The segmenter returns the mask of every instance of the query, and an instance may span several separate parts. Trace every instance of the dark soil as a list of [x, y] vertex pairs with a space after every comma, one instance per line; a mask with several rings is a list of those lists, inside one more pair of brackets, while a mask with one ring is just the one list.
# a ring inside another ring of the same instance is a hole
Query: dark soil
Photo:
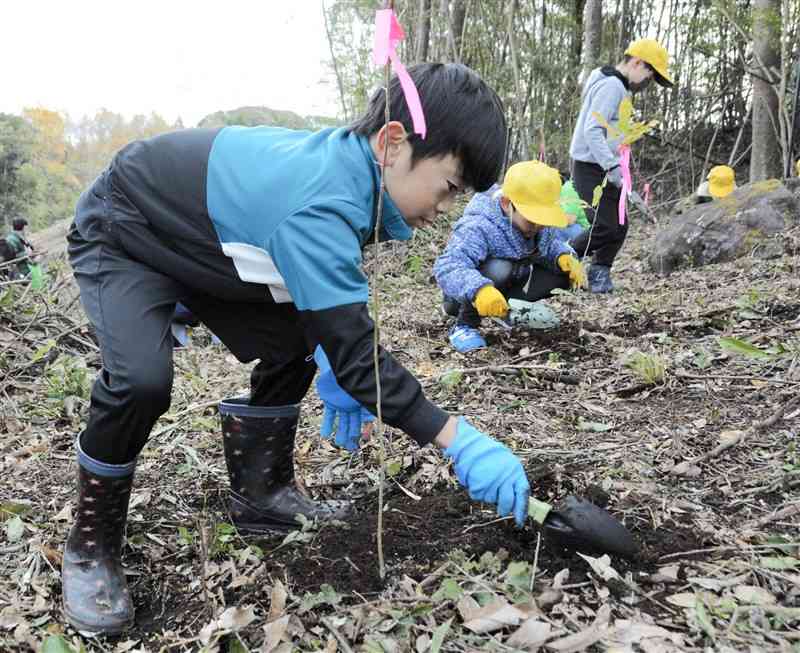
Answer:
[[[479, 508], [464, 492], [447, 490], [416, 501], [400, 493], [388, 499], [384, 516], [384, 549], [389, 581], [407, 576], [420, 581], [442, 564], [448, 554], [459, 548], [477, 559], [485, 552], [507, 551], [509, 560], [535, 561], [537, 534], [534, 528], [516, 529], [509, 520], [497, 522], [495, 513]], [[324, 526], [312, 542], [303, 548], [279, 549], [267, 562], [268, 571], [288, 580], [295, 592], [318, 591], [321, 585], [328, 583], [341, 593], [358, 593], [368, 598], [385, 587], [378, 576], [375, 500], [358, 505], [356, 514], [346, 526]], [[660, 556], [700, 548], [703, 543], [687, 528], [671, 522], [654, 531], [638, 530], [633, 533], [642, 546], [642, 558], [635, 561], [614, 560], [614, 566], [620, 571], [653, 571]], [[554, 572], [569, 567], [571, 583], [586, 580], [588, 566], [580, 557], [544, 537], [538, 558], [538, 569]], [[601, 488], [593, 487], [588, 496], [609, 500]], [[268, 550], [270, 543], [262, 542], [261, 546]]]

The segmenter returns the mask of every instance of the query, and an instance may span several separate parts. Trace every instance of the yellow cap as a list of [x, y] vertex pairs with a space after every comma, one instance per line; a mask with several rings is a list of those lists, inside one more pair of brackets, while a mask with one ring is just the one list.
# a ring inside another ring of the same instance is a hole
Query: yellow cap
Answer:
[[558, 170], [538, 161], [527, 161], [514, 164], [507, 170], [502, 187], [502, 194], [510, 200], [518, 212], [528, 221], [538, 225], [562, 228], [568, 225], [567, 217], [559, 202], [562, 185]]
[[796, 171], [799, 178], [800, 176], [800, 159], [798, 159], [796, 163]]
[[657, 41], [653, 39], [640, 39], [631, 43], [625, 52], [626, 55], [636, 57], [644, 61], [654, 69], [654, 73], [655, 81], [660, 85], [666, 87], [672, 87], [674, 83], [668, 72], [668, 54], [666, 49]]
[[709, 184], [709, 191], [715, 199], [720, 199], [730, 194], [735, 188], [735, 177], [733, 169], [725, 165], [720, 165], [712, 168], [707, 177]]

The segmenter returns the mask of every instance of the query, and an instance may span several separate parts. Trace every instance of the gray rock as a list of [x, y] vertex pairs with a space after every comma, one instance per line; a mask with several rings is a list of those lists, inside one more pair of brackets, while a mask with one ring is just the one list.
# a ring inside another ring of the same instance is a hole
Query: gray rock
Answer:
[[800, 223], [800, 198], [791, 192], [781, 181], [774, 179], [742, 186], [725, 198], [690, 208], [678, 216], [673, 216], [668, 224], [653, 237], [648, 263], [652, 271], [668, 274], [678, 269], [728, 261], [747, 255], [762, 257], [781, 255], [783, 251], [782, 243], [772, 237]]
[[787, 189], [792, 192], [796, 199], [800, 202], [800, 177], [794, 177], [783, 180], [783, 182]]

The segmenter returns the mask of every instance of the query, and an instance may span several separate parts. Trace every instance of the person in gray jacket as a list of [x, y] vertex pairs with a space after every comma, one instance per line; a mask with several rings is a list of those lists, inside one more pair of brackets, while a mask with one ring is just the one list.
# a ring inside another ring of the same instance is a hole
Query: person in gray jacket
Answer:
[[674, 84], [668, 73], [668, 53], [661, 44], [651, 38], [633, 41], [626, 51], [623, 61], [615, 66], [605, 66], [594, 70], [586, 81], [582, 94], [582, 105], [572, 138], [570, 149], [573, 183], [581, 199], [591, 206], [595, 188], [608, 178], [597, 209], [587, 209], [593, 227], [573, 239], [571, 244], [580, 256], [593, 255], [593, 262], [588, 272], [589, 289], [594, 293], [607, 293], [613, 290], [610, 271], [616, 256], [623, 244], [628, 230], [628, 224], [619, 224], [619, 204], [622, 179], [618, 149], [621, 139], [609, 138], [605, 124], [615, 127], [619, 121], [619, 106], [631, 92], [643, 89], [653, 78], [661, 86], [670, 87]]

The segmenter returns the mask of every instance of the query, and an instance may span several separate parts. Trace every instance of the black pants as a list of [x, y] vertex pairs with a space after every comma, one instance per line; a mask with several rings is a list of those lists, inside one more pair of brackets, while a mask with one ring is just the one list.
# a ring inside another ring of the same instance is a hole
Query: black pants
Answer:
[[[531, 302], [549, 297], [554, 289], [569, 289], [569, 276], [561, 272], [555, 272], [533, 261], [514, 261], [506, 259], [489, 258], [479, 268], [481, 273], [492, 281], [497, 289], [508, 299], [518, 299]], [[457, 324], [478, 328], [482, 319], [472, 302], [461, 302], [445, 296], [443, 305], [446, 313], [457, 318]]]
[[[628, 230], [628, 215], [624, 225], [619, 224], [618, 206], [621, 190], [609, 182], [605, 188], [596, 211], [590, 207], [586, 209], [587, 217], [594, 226], [577, 237], [570, 243], [579, 256], [592, 255], [595, 264], [611, 267], [617, 254], [624, 243]], [[572, 161], [572, 178], [574, 186], [581, 199], [591, 206], [595, 187], [602, 183], [605, 172], [598, 164], [577, 161]]]
[[[130, 256], [107, 229], [80, 229], [73, 223], [68, 235], [68, 254], [79, 287], [82, 304], [95, 330], [101, 348], [102, 368], [92, 388], [89, 420], [81, 439], [82, 448], [90, 456], [104, 463], [122, 464], [133, 460], [144, 446], [155, 421], [169, 409], [173, 379], [172, 340], [170, 326], [177, 301], [181, 302], [224, 343], [241, 363], [260, 359], [251, 374], [251, 405], [275, 406], [297, 403], [304, 397], [317, 369], [297, 320], [297, 311], [293, 304], [228, 302], [206, 294]], [[141, 238], [157, 238], [143, 230]]]

